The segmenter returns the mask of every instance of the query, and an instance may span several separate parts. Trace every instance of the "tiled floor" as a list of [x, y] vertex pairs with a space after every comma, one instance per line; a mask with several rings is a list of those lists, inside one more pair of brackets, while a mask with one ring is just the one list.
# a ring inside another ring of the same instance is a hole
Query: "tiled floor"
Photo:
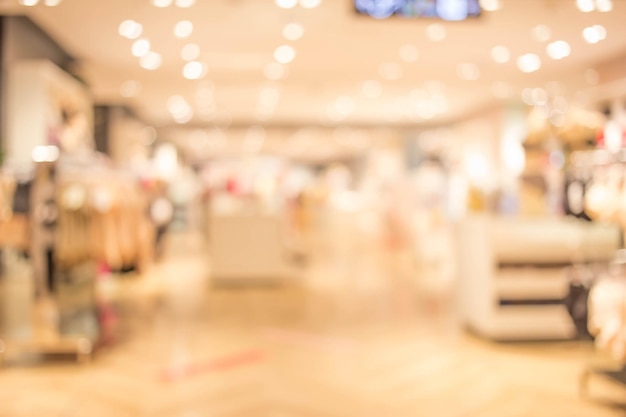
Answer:
[[[117, 287], [123, 298], [123, 336], [116, 345], [99, 351], [91, 364], [80, 366], [70, 362], [52, 362], [30, 367], [6, 367], [0, 371], [0, 417], [54, 416], [177, 417], [223, 416], [230, 417], [450, 416], [495, 417], [540, 416], [626, 416], [626, 410], [583, 399], [578, 395], [578, 378], [586, 360], [591, 356], [590, 346], [576, 343], [546, 344], [494, 344], [473, 337], [459, 330], [447, 310], [435, 310], [418, 301], [410, 274], [398, 265], [398, 257], [357, 239], [353, 245], [320, 248], [302, 276], [288, 284], [274, 288], [216, 288], [209, 285], [205, 250], [198, 237], [172, 237], [168, 257], [147, 276], [124, 279]], [[598, 378], [590, 384], [594, 396], [626, 400], [626, 389]]]

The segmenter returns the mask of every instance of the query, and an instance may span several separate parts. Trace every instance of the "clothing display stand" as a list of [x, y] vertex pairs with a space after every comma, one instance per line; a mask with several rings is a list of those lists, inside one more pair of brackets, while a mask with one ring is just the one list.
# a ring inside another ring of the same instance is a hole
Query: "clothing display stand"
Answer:
[[[589, 317], [588, 326], [590, 331], [595, 337], [595, 349], [592, 357], [587, 364], [580, 377], [580, 393], [584, 398], [594, 399], [590, 392], [589, 383], [592, 376], [599, 376], [623, 385], [626, 390], [626, 249], [617, 251], [616, 256], [607, 269], [595, 279], [589, 298]], [[626, 406], [626, 402], [620, 402], [620, 406]]]
[[619, 247], [621, 237], [617, 228], [583, 222], [575, 219], [502, 217], [484, 214], [468, 216], [458, 227], [459, 295], [463, 322], [471, 329], [482, 336], [493, 340], [564, 340], [576, 338], [577, 330], [565, 303], [569, 285], [567, 270], [572, 264], [582, 262], [602, 262], [610, 259]]
[[[58, 218], [62, 211], [59, 206], [58, 174], [64, 169], [59, 162], [37, 164], [30, 200], [30, 229], [31, 241], [29, 247], [30, 258], [33, 265], [34, 287], [34, 299], [32, 311], [32, 335], [30, 339], [12, 342], [11, 346], [23, 353], [39, 355], [74, 355], [81, 364], [89, 361], [97, 340], [97, 322], [94, 292], [96, 276], [95, 262], [86, 260], [70, 267], [63, 267], [58, 263], [57, 243], [59, 231]], [[82, 320], [91, 322], [86, 326], [93, 330], [85, 331], [75, 323]]]

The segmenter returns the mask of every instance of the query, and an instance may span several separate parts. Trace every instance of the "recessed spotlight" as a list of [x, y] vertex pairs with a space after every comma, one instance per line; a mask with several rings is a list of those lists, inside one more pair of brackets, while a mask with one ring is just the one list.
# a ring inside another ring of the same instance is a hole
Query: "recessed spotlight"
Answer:
[[260, 92], [259, 99], [259, 105], [266, 108], [273, 107], [277, 105], [280, 98], [280, 91], [273, 87], [263, 87]]
[[379, 72], [382, 78], [388, 80], [399, 80], [402, 76], [402, 72], [403, 74], [402, 68], [399, 64], [391, 62], [387, 62], [389, 63], [384, 63], [379, 66]]
[[532, 37], [539, 42], [546, 42], [550, 40], [551, 36], [551, 31], [549, 27], [545, 25], [536, 25], [532, 30]]
[[434, 23], [429, 25], [426, 29], [426, 33], [430, 40], [436, 42], [442, 41], [447, 37], [447, 32], [445, 28], [442, 24], [438, 23]]
[[500, 64], [506, 63], [510, 61], [510, 53], [509, 49], [504, 46], [502, 46], [498, 45], [498, 46], [493, 47], [491, 53], [492, 59], [497, 63], [502, 63]]
[[188, 110], [190, 111], [184, 114], [174, 116], [174, 119], [176, 123], [181, 124], [186, 124], [190, 122], [193, 118], [194, 112], [193, 114], [193, 110]]
[[571, 49], [569, 44], [564, 41], [560, 40], [551, 43], [547, 46], [546, 50], [549, 57], [553, 59], [558, 60], [562, 59], [570, 55]]
[[120, 88], [120, 92], [121, 96], [126, 98], [130, 98], [134, 97], [139, 93], [140, 85], [137, 81], [131, 80], [130, 80], [123, 82]]
[[511, 97], [513, 91], [511, 86], [509, 83], [501, 81], [497, 81], [491, 84], [491, 91], [494, 96], [500, 99], [506, 99]]
[[462, 63], [457, 66], [457, 72], [460, 78], [470, 81], [474, 81], [480, 79], [480, 71], [479, 67], [475, 64], [471, 63]]
[[579, 10], [586, 13], [591, 12], [595, 9], [594, 2], [593, 0], [576, 0], [576, 4]]
[[283, 78], [286, 74], [286, 70], [284, 65], [279, 63], [273, 62], [266, 65], [264, 69], [264, 74], [267, 79], [272, 80], [279, 80]]
[[150, 52], [140, 59], [140, 64], [142, 68], [149, 70], [155, 70], [160, 67], [162, 63], [162, 59], [161, 55], [155, 52]]
[[19, 2], [21, 5], [28, 6], [34, 6], [38, 4], [39, 0], [19, 0]]
[[58, 6], [62, 1], [63, 0], [44, 0], [44, 4], [47, 6], [52, 7]]
[[200, 62], [196, 61], [192, 61], [187, 63], [184, 67], [183, 72], [183, 76], [187, 79], [192, 80], [196, 80], [201, 78], [206, 75], [206, 65]]
[[449, 104], [448, 99], [443, 95], [439, 94], [432, 97], [431, 98], [431, 105], [432, 105], [435, 112], [435, 113], [439, 115], [447, 113], [449, 109]]
[[156, 7], [163, 8], [170, 6], [172, 4], [173, 0], [152, 0], [152, 4]]
[[540, 88], [533, 88], [531, 94], [533, 103], [536, 105], [542, 106], [547, 104], [548, 100], [548, 95], [546, 91], [544, 89]]
[[611, 0], [596, 0], [596, 7], [598, 11], [603, 12], [609, 12], [613, 10], [613, 1]]
[[132, 55], [139, 58], [147, 55], [150, 51], [150, 42], [146, 39], [141, 38], [135, 41], [132, 46]]
[[379, 81], [373, 80], [368, 80], [363, 83], [361, 90], [363, 94], [367, 97], [372, 99], [380, 97], [382, 94], [382, 87]]
[[282, 45], [277, 48], [274, 52], [274, 57], [277, 62], [283, 64], [287, 64], [291, 62], [295, 59], [296, 53], [293, 47], [286, 45]]
[[184, 20], [179, 22], [175, 25], [174, 32], [175, 36], [180, 39], [188, 38], [193, 32], [194, 27], [192, 22], [187, 20]]
[[290, 9], [296, 6], [297, 2], [297, 0], [275, 0], [276, 5], [281, 8], [286, 9]]
[[143, 26], [137, 22], [133, 20], [126, 20], [119, 25], [118, 32], [122, 37], [129, 39], [136, 39], [140, 37], [143, 31]]
[[481, 8], [486, 11], [491, 12], [499, 10], [501, 7], [500, 0], [480, 0], [479, 4], [480, 4]]
[[411, 44], [406, 44], [401, 46], [399, 50], [399, 56], [401, 60], [408, 63], [417, 61], [419, 57], [419, 52], [416, 46]]
[[183, 60], [188, 61], [192, 61], [197, 60], [200, 55], [200, 48], [197, 44], [193, 43], [192, 43], [185, 45], [181, 51], [181, 56]]
[[435, 110], [431, 104], [429, 100], [425, 100], [420, 102], [415, 106], [415, 113], [420, 117], [423, 119], [430, 119], [435, 118], [436, 114]]
[[182, 96], [178, 95], [174, 95], [169, 98], [167, 102], [167, 107], [169, 112], [173, 114], [182, 113], [186, 112], [190, 107], [186, 100]]
[[605, 27], [601, 25], [595, 25], [588, 27], [583, 30], [583, 36], [586, 41], [590, 44], [595, 44], [605, 39], [607, 35], [607, 32]]
[[297, 23], [289, 23], [283, 27], [282, 33], [283, 37], [288, 40], [293, 41], [299, 40], [304, 34], [304, 28], [301, 24]]
[[188, 8], [192, 7], [195, 3], [197, 1], [193, 0], [176, 0], [176, 5], [181, 8]]
[[534, 104], [532, 95], [533, 93], [533, 89], [531, 88], [524, 88], [521, 95], [522, 97], [523, 102], [528, 105], [532, 105]]
[[300, 5], [304, 8], [311, 9], [319, 7], [321, 4], [321, 0], [300, 0]]
[[518, 67], [522, 72], [529, 73], [535, 72], [541, 68], [541, 61], [539, 57], [535, 54], [529, 53], [518, 57], [517, 62]]

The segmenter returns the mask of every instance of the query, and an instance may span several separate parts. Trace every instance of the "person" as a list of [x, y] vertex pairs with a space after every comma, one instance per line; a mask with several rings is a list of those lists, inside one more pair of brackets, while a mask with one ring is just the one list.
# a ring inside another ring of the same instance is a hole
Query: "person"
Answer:
[[173, 219], [174, 209], [172, 202], [165, 196], [165, 186], [162, 184], [157, 185], [155, 196], [150, 205], [150, 218], [155, 226], [156, 231], [155, 238], [155, 256], [157, 259], [161, 257], [163, 253], [163, 240], [169, 225]]

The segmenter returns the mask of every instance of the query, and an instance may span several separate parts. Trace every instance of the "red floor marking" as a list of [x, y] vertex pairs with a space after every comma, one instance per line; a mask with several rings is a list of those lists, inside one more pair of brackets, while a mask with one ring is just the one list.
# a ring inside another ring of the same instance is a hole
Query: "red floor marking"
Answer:
[[204, 373], [226, 371], [235, 368], [260, 362], [265, 359], [265, 352], [258, 350], [253, 350], [233, 355], [223, 357], [215, 359], [202, 363], [198, 363], [186, 365], [174, 368], [168, 368], [160, 374], [160, 379], [166, 382], [171, 382]]
[[273, 341], [281, 343], [291, 344], [315, 348], [336, 353], [349, 353], [353, 351], [357, 348], [357, 343], [353, 340], [342, 338], [338, 338], [306, 333], [296, 332], [278, 329], [268, 329], [264, 332], [264, 336]]

